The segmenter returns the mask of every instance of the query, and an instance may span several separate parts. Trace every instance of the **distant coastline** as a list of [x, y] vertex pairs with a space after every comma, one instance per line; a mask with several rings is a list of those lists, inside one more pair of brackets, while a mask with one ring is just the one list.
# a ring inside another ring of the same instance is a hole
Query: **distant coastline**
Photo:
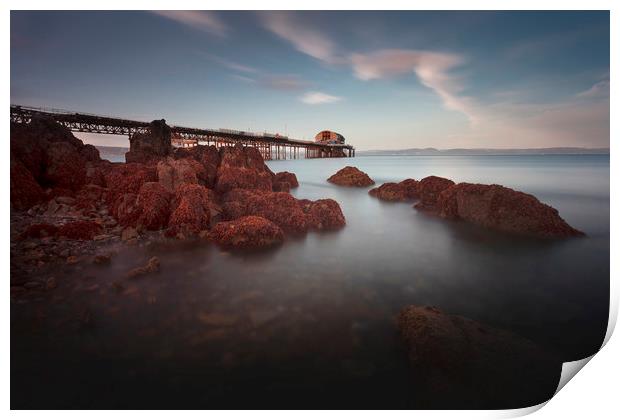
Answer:
[[555, 148], [540, 148], [490, 149], [486, 148], [472, 149], [459, 148], [455, 149], [417, 148], [392, 150], [379, 150], [357, 151], [358, 156], [413, 156], [417, 155], [422, 156], [458, 156], [499, 155], [610, 155], [610, 148], [589, 148], [567, 147], [557, 147]]

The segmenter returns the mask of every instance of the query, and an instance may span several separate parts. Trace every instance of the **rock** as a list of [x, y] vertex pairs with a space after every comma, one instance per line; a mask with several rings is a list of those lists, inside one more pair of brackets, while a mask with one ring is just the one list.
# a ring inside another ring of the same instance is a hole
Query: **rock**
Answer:
[[299, 185], [298, 181], [295, 174], [290, 172], [284, 171], [283, 172], [279, 172], [275, 174], [273, 182], [276, 183], [280, 182], [284, 182], [288, 183], [290, 188], [297, 188]]
[[308, 228], [306, 217], [299, 202], [292, 196], [288, 193], [282, 192], [267, 192], [236, 189], [224, 195], [223, 202], [224, 200], [223, 209], [225, 217], [229, 220], [251, 215], [263, 217], [278, 225], [284, 231], [290, 233], [305, 233]]
[[414, 207], [420, 210], [435, 211], [436, 207], [437, 199], [440, 193], [455, 184], [454, 182], [448, 179], [435, 176], [430, 176], [418, 181], [417, 188], [420, 200]]
[[70, 265], [74, 265], [75, 264], [79, 261], [77, 256], [71, 255], [66, 258], [66, 263]]
[[171, 193], [175, 191], [177, 187], [184, 183], [199, 184], [207, 184], [207, 174], [204, 168], [199, 162], [192, 158], [173, 159], [172, 156], [158, 162], [157, 169], [158, 181], [163, 187]]
[[137, 194], [144, 183], [157, 181], [156, 167], [137, 163], [129, 164], [114, 164], [109, 167], [105, 175], [105, 180], [108, 191], [106, 200], [110, 208], [110, 213], [116, 216], [114, 203], [118, 202], [118, 198], [128, 193]]
[[126, 277], [130, 279], [146, 275], [147, 274], [159, 271], [160, 267], [160, 262], [158, 257], [153, 257], [149, 259], [147, 264], [143, 266], [135, 268], [127, 272]]
[[24, 164], [16, 159], [11, 158], [10, 165], [10, 199], [11, 207], [20, 210], [25, 210], [36, 204], [44, 201], [46, 197], [44, 191]]
[[98, 185], [92, 184], [87, 184], [77, 192], [74, 203], [76, 208], [87, 211], [95, 211], [102, 200], [104, 198], [105, 190], [104, 188]]
[[398, 326], [407, 348], [413, 376], [421, 382], [422, 399], [433, 401], [441, 408], [470, 408], [485, 409], [500, 408], [504, 409], [525, 407], [538, 404], [552, 397], [557, 387], [561, 369], [561, 363], [532, 342], [513, 333], [491, 327], [463, 317], [450, 315], [432, 307], [409, 306], [401, 311], [398, 317]]
[[86, 176], [86, 161], [79, 153], [75, 146], [65, 142], [50, 143], [46, 151], [45, 170], [43, 174], [43, 180], [46, 184], [61, 188], [65, 188], [73, 191], [77, 190], [85, 184]]
[[124, 241], [128, 241], [130, 240], [138, 237], [138, 233], [136, 229], [135, 228], [130, 226], [131, 227], [127, 227], [122, 231], [121, 236], [121, 240]]
[[272, 187], [274, 192], [290, 192], [290, 184], [287, 182], [274, 182]]
[[459, 183], [443, 191], [439, 196], [436, 207], [439, 215], [445, 219], [462, 220], [479, 226], [507, 233], [546, 238], [557, 238], [577, 236], [583, 236], [584, 234], [568, 225], [560, 216], [557, 210], [541, 202], [531, 195], [498, 185]]
[[385, 201], [406, 201], [418, 198], [417, 187], [418, 181], [411, 179], [407, 179], [399, 183], [384, 183], [379, 187], [369, 190], [369, 195]]
[[46, 280], [45, 287], [47, 290], [51, 290], [56, 288], [57, 286], [57, 282], [55, 278], [53, 277], [51, 277]]
[[336, 174], [335, 174], [328, 178], [327, 181], [337, 185], [343, 186], [358, 187], [366, 187], [374, 184], [375, 182], [365, 173], [361, 171], [355, 167], [348, 166], [338, 171]]
[[58, 229], [57, 234], [60, 237], [65, 237], [69, 239], [82, 240], [92, 240], [94, 236], [99, 235], [102, 231], [102, 227], [97, 223], [90, 221], [73, 221], [60, 226]]
[[317, 230], [335, 230], [343, 227], [347, 224], [345, 218], [338, 203], [331, 199], [321, 199], [316, 201], [304, 200], [299, 200], [299, 202], [302, 207], [303, 212], [306, 214], [307, 224], [309, 228]]
[[56, 235], [58, 231], [58, 227], [47, 223], [37, 223], [31, 225], [21, 234], [21, 238], [42, 238], [51, 237]]
[[183, 184], [177, 187], [173, 203], [174, 210], [169, 218], [167, 236], [185, 238], [199, 235], [201, 231], [208, 229], [210, 224], [212, 195], [208, 189], [201, 185], [195, 184]]
[[160, 183], [154, 182], [148, 182], [142, 185], [136, 200], [136, 204], [139, 214], [136, 222], [138, 227], [149, 230], [158, 230], [167, 227], [170, 214], [170, 203], [172, 196]]
[[76, 199], [72, 197], [68, 196], [61, 196], [55, 198], [55, 201], [60, 204], [64, 204], [70, 206], [74, 205], [76, 203]]
[[216, 191], [220, 193], [225, 193], [236, 188], [249, 189], [255, 189], [267, 191], [272, 191], [272, 179], [274, 176], [273, 172], [265, 165], [258, 149], [251, 147], [243, 147], [240, 143], [233, 147], [222, 147], [220, 150], [220, 165], [218, 168], [215, 186]]
[[87, 144], [79, 148], [79, 153], [82, 158], [86, 161], [91, 162], [98, 162], [101, 160], [99, 151], [95, 146], [88, 144]]
[[110, 264], [112, 255], [110, 254], [112, 253], [107, 253], [105, 254], [99, 254], [94, 256], [93, 260], [94, 264], [101, 265], [105, 265]]
[[126, 193], [117, 198], [110, 210], [116, 218], [120, 226], [129, 227], [135, 227], [141, 214], [140, 208], [137, 203], [137, 194], [131, 193]]
[[166, 124], [164, 119], [152, 121], [146, 133], [135, 133], [130, 138], [130, 149], [125, 155], [125, 161], [128, 163], [146, 163], [156, 161], [171, 154], [172, 150], [171, 135], [170, 127]]
[[210, 238], [215, 242], [222, 247], [236, 249], [259, 249], [271, 247], [281, 244], [284, 238], [282, 230], [276, 225], [263, 217], [253, 216], [247, 216], [228, 222], [221, 222], [215, 225], [211, 231]]

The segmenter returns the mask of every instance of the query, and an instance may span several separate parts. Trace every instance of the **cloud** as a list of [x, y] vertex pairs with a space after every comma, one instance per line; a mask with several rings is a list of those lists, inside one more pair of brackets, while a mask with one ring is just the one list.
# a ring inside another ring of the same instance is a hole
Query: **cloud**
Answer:
[[259, 71], [258, 69], [229, 60], [215, 55], [207, 54], [208, 57], [213, 61], [231, 70], [239, 72], [248, 73], [258, 73]]
[[451, 70], [461, 65], [464, 61], [461, 56], [454, 54], [416, 50], [386, 49], [367, 54], [352, 54], [350, 58], [354, 74], [358, 79], [368, 81], [368, 80], [398, 77], [406, 74], [415, 73], [422, 84], [431, 89], [441, 98], [443, 103], [446, 108], [460, 112], [467, 116], [471, 123], [477, 123], [479, 118], [475, 110], [476, 106], [472, 99], [461, 95], [463, 88], [456, 77], [450, 74]]
[[340, 97], [334, 96], [321, 92], [317, 91], [311, 91], [306, 93], [300, 98], [301, 102], [312, 105], [316, 105], [332, 103], [341, 101], [344, 98]]
[[255, 79], [246, 76], [235, 74], [231, 75], [231, 77], [246, 83], [254, 83], [255, 81]]
[[577, 93], [577, 97], [585, 98], [589, 98], [608, 97], [610, 93], [610, 80], [604, 80], [595, 84], [589, 89], [578, 94]]
[[218, 36], [223, 37], [227, 36], [229, 29], [217, 16], [214, 12], [206, 11], [192, 11], [170, 10], [164, 10], [160, 11], [152, 11], [151, 13], [158, 15], [171, 20], [199, 30], [205, 31]]
[[342, 61], [336, 54], [336, 48], [330, 39], [320, 32], [307, 25], [292, 12], [264, 12], [260, 14], [263, 25], [269, 30], [281, 38], [289, 42], [299, 51], [310, 56], [327, 63], [332, 64]]
[[259, 81], [260, 85], [267, 88], [276, 90], [289, 91], [300, 90], [308, 86], [307, 82], [293, 75], [269, 75], [262, 77]]

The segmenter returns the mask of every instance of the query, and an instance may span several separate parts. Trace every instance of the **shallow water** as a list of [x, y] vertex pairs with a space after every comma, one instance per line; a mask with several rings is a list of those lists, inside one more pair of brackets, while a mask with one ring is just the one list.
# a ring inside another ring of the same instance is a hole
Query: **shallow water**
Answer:
[[[306, 408], [402, 408], [419, 406], [414, 382], [394, 322], [394, 316], [407, 304], [429, 305], [519, 333], [569, 361], [589, 356], [599, 348], [606, 330], [609, 299], [609, 156], [435, 156], [431, 157], [368, 157], [267, 162], [274, 171], [295, 171], [301, 186], [292, 192], [297, 198], [332, 198], [340, 203], [348, 224], [342, 231], [288, 239], [282, 247], [261, 254], [227, 254], [208, 244], [158, 244], [125, 250], [106, 268], [92, 266], [64, 267], [57, 290], [38, 302], [14, 303], [11, 308], [12, 407], [153, 407], [212, 408], [283, 407]], [[335, 187], [324, 180], [345, 165], [353, 165], [367, 172], [378, 183], [436, 175], [457, 181], [497, 183], [530, 193], [556, 208], [569, 224], [587, 233], [587, 238], [559, 241], [538, 241], [497, 234], [459, 223], [436, 219], [413, 209], [411, 203], [386, 203], [370, 197], [365, 189]], [[112, 286], [130, 268], [154, 255], [161, 259], [162, 271], [151, 277], [123, 282], [122, 291]]]

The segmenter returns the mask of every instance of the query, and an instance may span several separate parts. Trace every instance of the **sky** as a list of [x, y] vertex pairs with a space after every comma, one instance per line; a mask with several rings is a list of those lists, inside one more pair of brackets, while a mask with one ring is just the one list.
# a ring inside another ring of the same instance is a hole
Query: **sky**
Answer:
[[[440, 12], [418, 11], [396, 12], [307, 12], [139, 11], [130, 12], [94, 11], [11, 11], [11, 104], [57, 108], [147, 121], [164, 118], [168, 123], [199, 128], [222, 128], [286, 134], [297, 139], [311, 139], [325, 128], [341, 133], [357, 150], [419, 148], [609, 147], [609, 71], [610, 33], [608, 12]], [[123, 136], [81, 136], [90, 142], [121, 147], [129, 143]]]

